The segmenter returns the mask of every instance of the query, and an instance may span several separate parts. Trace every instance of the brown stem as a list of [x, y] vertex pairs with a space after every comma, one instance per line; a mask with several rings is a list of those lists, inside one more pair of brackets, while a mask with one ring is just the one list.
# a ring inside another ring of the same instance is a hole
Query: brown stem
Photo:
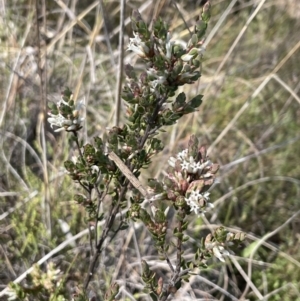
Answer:
[[[177, 241], [177, 253], [176, 264], [176, 268], [174, 271], [173, 266], [171, 269], [173, 273], [173, 275], [170, 281], [166, 292], [160, 297], [159, 301], [163, 301], [167, 300], [169, 295], [175, 290], [176, 290], [175, 286], [178, 281], [182, 275], [182, 273], [180, 273], [181, 268], [182, 256], [182, 238], [178, 236]], [[178, 227], [177, 225], [178, 233], [184, 234], [183, 233], [182, 227], [184, 220], [185, 214], [183, 210], [181, 208], [179, 211], [180, 220], [178, 222]], [[186, 273], [186, 272], [187, 271], [183, 272]]]
[[112, 205], [109, 213], [108, 218], [101, 236], [98, 243], [96, 247], [96, 251], [90, 263], [87, 276], [84, 285], [84, 290], [86, 291], [89, 284], [93, 276], [97, 261], [98, 261], [99, 257], [101, 254], [103, 245], [105, 240], [108, 236], [109, 232], [110, 231], [112, 227], [117, 214], [119, 210], [120, 205], [125, 196], [127, 189], [127, 185], [125, 185], [122, 189], [120, 194], [119, 197], [118, 202], [116, 205]]
[[164, 252], [164, 256], [173, 274], [175, 271], [169, 258], [165, 250]]
[[75, 138], [76, 145], [78, 149], [81, 159], [84, 160], [83, 154], [80, 147], [78, 139], [78, 136], [76, 131], [73, 131], [73, 133], [76, 139]]
[[149, 121], [149, 122], [145, 131], [145, 133], [140, 143], [139, 148], [140, 149], [142, 149], [148, 138], [151, 131], [150, 131], [153, 126], [154, 121], [156, 120], [160, 109], [163, 104], [167, 99], [167, 96], [161, 96], [161, 98], [159, 99], [152, 116]]
[[[182, 237], [178, 237], [177, 240], [177, 251], [176, 268], [176, 274], [177, 276], [180, 272], [181, 267], [182, 249]], [[180, 233], [183, 235], [182, 227], [185, 214], [184, 213], [182, 209], [181, 210], [180, 208], [179, 213], [181, 219], [178, 222], [178, 233]]]

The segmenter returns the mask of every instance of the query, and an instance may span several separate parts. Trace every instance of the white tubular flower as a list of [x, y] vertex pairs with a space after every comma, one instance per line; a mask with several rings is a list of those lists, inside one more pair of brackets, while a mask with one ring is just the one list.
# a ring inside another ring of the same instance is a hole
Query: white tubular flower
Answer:
[[170, 32], [167, 33], [166, 46], [166, 57], [167, 59], [171, 59], [172, 53], [172, 47], [174, 43], [175, 42], [171, 41], [171, 36]]
[[67, 129], [65, 130], [70, 131], [75, 131], [77, 128], [77, 124], [76, 123], [74, 124], [70, 125], [72, 126], [67, 127]]
[[158, 76], [157, 79], [150, 82], [151, 85], [154, 89], [158, 86], [156, 85], [162, 84], [166, 81], [166, 77], [164, 76]]
[[142, 58], [146, 57], [145, 56], [145, 54], [141, 48], [136, 46], [137, 45], [131, 44], [130, 43], [127, 49], [128, 51], [132, 51]]
[[175, 166], [177, 159], [173, 157], [170, 157], [168, 161], [168, 163], [171, 167], [175, 168]]
[[196, 48], [191, 48], [193, 49], [189, 50], [189, 52], [181, 56], [181, 59], [185, 62], [187, 62], [194, 58], [199, 54], [199, 50]]
[[134, 38], [130, 38], [130, 41], [128, 46], [127, 51], [132, 51], [136, 53], [138, 55], [143, 58], [147, 56], [145, 55], [149, 53], [149, 49], [147, 45], [143, 42], [142, 41], [137, 33], [134, 33]]
[[185, 62], [187, 62], [191, 60], [194, 56], [195, 55], [185, 54], [181, 56], [181, 59]]
[[230, 253], [226, 250], [225, 250], [223, 246], [216, 246], [212, 248], [212, 249], [214, 256], [218, 258], [221, 262], [225, 262], [224, 254], [226, 256], [230, 255]]

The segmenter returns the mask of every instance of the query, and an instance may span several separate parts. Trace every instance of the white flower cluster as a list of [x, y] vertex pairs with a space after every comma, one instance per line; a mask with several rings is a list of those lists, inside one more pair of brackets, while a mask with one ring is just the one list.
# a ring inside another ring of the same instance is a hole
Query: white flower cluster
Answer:
[[[201, 175], [204, 179], [212, 176], [209, 170], [213, 163], [209, 160], [205, 161], [204, 163], [196, 162], [192, 156], [188, 157], [188, 149], [186, 149], [179, 153], [178, 153], [176, 158], [172, 157], [168, 160], [169, 165], [175, 168], [177, 161], [180, 161], [180, 164], [182, 171], [185, 171], [190, 174], [196, 174]], [[187, 193], [187, 197], [185, 199], [186, 203], [190, 206], [191, 210], [195, 212], [197, 215], [201, 214], [201, 215], [205, 213], [205, 208], [210, 207], [208, 208], [212, 208], [215, 206], [209, 202], [209, 197], [210, 193], [208, 192], [201, 193], [197, 190], [193, 190]], [[204, 169], [208, 169], [207, 171]]]
[[[148, 46], [141, 39], [139, 35], [139, 34], [134, 32], [134, 38], [130, 38], [130, 42], [127, 49], [128, 51], [132, 51], [142, 58], [144, 58], [148, 55], [150, 50]], [[165, 83], [168, 75], [168, 71], [165, 71], [165, 74], [158, 74], [156, 70], [152, 68], [150, 68], [146, 71], [149, 76], [153, 77], [153, 80], [150, 81], [149, 84], [152, 88], [151, 90], [153, 93], [156, 89], [157, 85], [161, 85], [161, 84]], [[163, 51], [162, 51], [158, 49], [155, 50], [161, 54], [161, 55], [166, 57], [169, 61], [171, 59], [172, 53], [172, 47], [175, 41], [171, 41], [171, 36], [170, 32], [168, 32], [166, 41], [165, 45], [166, 49], [166, 56]]]
[[[48, 114], [50, 117], [47, 119], [50, 124], [51, 128], [53, 128], [53, 126], [58, 127], [55, 131], [55, 132], [59, 132], [64, 130], [69, 131], [75, 131], [81, 128], [81, 125], [85, 118], [80, 116], [80, 112], [82, 109], [84, 105], [84, 101], [80, 100], [76, 105], [75, 110], [72, 111], [72, 116], [68, 116], [68, 118], [67, 118], [60, 113], [56, 114], [52, 114], [50, 111]], [[69, 104], [63, 100], [61, 100], [57, 105], [58, 109], [62, 104], [69, 107]]]
[[206, 192], [202, 194], [199, 192], [195, 190], [193, 190], [187, 198], [185, 198], [186, 203], [190, 206], [191, 209], [190, 210], [196, 212], [194, 213], [198, 215], [202, 215], [207, 211], [203, 210], [208, 207], [211, 208], [215, 207], [214, 206], [213, 204], [209, 202], [209, 197], [210, 193], [208, 192]]
[[[188, 149], [186, 149], [178, 153], [176, 158], [172, 157], [170, 158], [168, 162], [170, 166], [175, 167], [175, 165], [178, 159], [181, 163], [180, 164], [182, 168], [182, 170], [186, 170], [188, 173], [197, 174], [201, 174], [204, 170], [206, 168], [211, 166], [212, 162], [209, 160], [201, 164], [200, 162], [195, 162], [194, 158], [192, 156], [188, 157]], [[203, 177], [210, 177], [212, 174], [208, 172], [204, 174], [203, 173]]]

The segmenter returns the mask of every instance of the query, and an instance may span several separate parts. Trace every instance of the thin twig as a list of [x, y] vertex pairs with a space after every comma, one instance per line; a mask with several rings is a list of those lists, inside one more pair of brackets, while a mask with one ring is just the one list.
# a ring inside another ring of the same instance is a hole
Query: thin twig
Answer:
[[[47, 56], [44, 57], [45, 62], [44, 67], [42, 67], [41, 52], [42, 54], [41, 47], [40, 33], [39, 20], [39, 1], [37, 0], [35, 2], [36, 21], [37, 39], [37, 49], [38, 47], [37, 58], [38, 73], [40, 80], [40, 93], [41, 101], [40, 112], [39, 116], [41, 132], [38, 136], [38, 140], [42, 139], [39, 144], [40, 144], [42, 152], [43, 168], [44, 194], [42, 203], [42, 207], [45, 210], [44, 215], [44, 220], [47, 226], [47, 231], [51, 237], [51, 223], [50, 200], [49, 181], [48, 172], [47, 165], [48, 167], [47, 156], [47, 149], [45, 137], [45, 117], [47, 113], [46, 87], [46, 68], [47, 64], [46, 62]], [[43, 25], [46, 29], [46, 19], [45, 2], [43, 2]]]
[[149, 194], [142, 184], [140, 182], [134, 175], [130, 170], [116, 154], [112, 151], [108, 153], [109, 160], [110, 158], [118, 167], [123, 174], [134, 187], [142, 194], [145, 198], [150, 199], [150, 195]]
[[116, 106], [115, 117], [115, 126], [119, 126], [120, 119], [121, 105], [121, 98], [122, 80], [123, 70], [124, 62], [123, 64], [124, 52], [124, 29], [125, 9], [125, 0], [121, 0], [120, 3], [120, 23], [119, 44], [119, 57], [118, 66], [117, 79], [117, 83], [115, 99]]
[[124, 198], [127, 191], [127, 186], [125, 185], [122, 189], [119, 196], [118, 203], [116, 204], [112, 204], [109, 214], [100, 239], [98, 244], [96, 247], [96, 252], [93, 257], [90, 263], [87, 277], [86, 278], [84, 285], [84, 290], [86, 291], [89, 284], [93, 276], [95, 268], [102, 251], [102, 249], [104, 242], [108, 236], [118, 212], [121, 203]]
[[171, 271], [174, 273], [175, 271], [173, 266], [165, 250], [164, 251], [164, 256], [169, 266]]
[[99, 1], [100, 9], [102, 13], [103, 22], [103, 26], [105, 34], [105, 39], [108, 49], [109, 55], [110, 53], [111, 65], [114, 66], [115, 66], [114, 55], [113, 56], [113, 51], [111, 46], [109, 33], [107, 25], [106, 14], [105, 15], [103, 0], [97, 0]]
[[172, 1], [173, 5], [174, 5], [178, 12], [180, 17], [184, 23], [185, 25], [185, 26], [189, 32], [190, 36], [192, 36], [192, 32], [191, 32], [187, 23], [186, 24], [186, 20], [185, 20], [183, 15], [179, 9], [175, 1], [173, 0]]

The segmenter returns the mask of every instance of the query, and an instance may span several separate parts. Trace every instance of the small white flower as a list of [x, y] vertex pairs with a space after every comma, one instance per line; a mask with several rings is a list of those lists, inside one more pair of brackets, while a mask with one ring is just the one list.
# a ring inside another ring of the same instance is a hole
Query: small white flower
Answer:
[[78, 158], [76, 156], [72, 156], [71, 159], [71, 160], [75, 165], [78, 161]]
[[99, 167], [96, 165], [92, 165], [91, 168], [92, 173], [94, 174], [98, 174], [99, 172]]
[[190, 197], [194, 199], [196, 201], [197, 201], [201, 198], [203, 197], [201, 193], [198, 191], [195, 190], [191, 192]]
[[130, 43], [127, 49], [128, 51], [132, 51], [142, 58], [145, 57], [145, 54], [141, 48], [136, 46], [137, 45], [131, 44]]
[[202, 56], [205, 52], [206, 50], [206, 48], [202, 46], [202, 48], [201, 46], [198, 50], [198, 54]]
[[149, 49], [147, 45], [143, 42], [142, 41], [137, 33], [134, 33], [134, 38], [130, 38], [130, 41], [127, 49], [128, 51], [132, 51], [136, 53], [138, 55], [143, 58], [144, 57], [149, 53]]
[[182, 168], [182, 170], [187, 170], [189, 173], [190, 167], [190, 163], [186, 161], [184, 161], [180, 164]]
[[190, 211], [194, 211], [197, 216], [199, 213], [200, 208], [199, 207], [195, 202], [192, 201], [191, 200], [189, 205], [191, 209], [190, 210]]
[[156, 85], [163, 84], [166, 80], [165, 76], [160, 76], [155, 80], [151, 81], [150, 84], [153, 88], [155, 88], [158, 86]]
[[200, 170], [201, 166], [200, 162], [194, 162], [190, 164], [191, 168], [191, 173], [195, 174]]
[[[208, 192], [206, 192], [202, 194], [198, 191], [196, 190], [194, 190], [190, 193], [188, 198], [185, 198], [186, 203], [189, 205], [190, 209], [190, 211], [194, 211], [196, 215], [204, 215], [205, 211], [205, 208], [212, 208], [215, 206], [214, 205], [208, 202], [210, 193]], [[203, 201], [204, 199], [205, 201], [204, 203]]]
[[168, 161], [168, 163], [171, 167], [175, 168], [175, 166], [177, 159], [173, 157], [170, 157]]
[[182, 161], [186, 159], [188, 153], [188, 149], [186, 149], [182, 151], [177, 154], [177, 158]]
[[55, 114], [48, 113], [51, 117], [48, 118], [48, 122], [49, 122], [51, 127], [53, 128], [53, 126], [62, 127], [60, 126], [68, 125], [72, 124], [72, 122], [68, 120], [63, 116], [59, 113], [58, 115], [53, 115]]
[[206, 192], [203, 194], [202, 195], [208, 202], [209, 198], [210, 192]]
[[170, 32], [167, 33], [166, 46], [166, 58], [170, 59], [172, 54], [172, 47], [174, 43], [174, 41], [171, 41], [171, 36]]
[[77, 129], [77, 125], [75, 124], [70, 125], [72, 126], [67, 127], [68, 132], [69, 131], [73, 131]]
[[220, 261], [225, 262], [224, 255], [230, 255], [230, 253], [226, 250], [225, 250], [223, 246], [214, 246], [212, 250], [215, 257], [217, 257]]
[[189, 205], [190, 209], [190, 211], [194, 211], [196, 215], [197, 214], [198, 216], [200, 208], [196, 202], [190, 197], [189, 198], [185, 198], [186, 203]]

